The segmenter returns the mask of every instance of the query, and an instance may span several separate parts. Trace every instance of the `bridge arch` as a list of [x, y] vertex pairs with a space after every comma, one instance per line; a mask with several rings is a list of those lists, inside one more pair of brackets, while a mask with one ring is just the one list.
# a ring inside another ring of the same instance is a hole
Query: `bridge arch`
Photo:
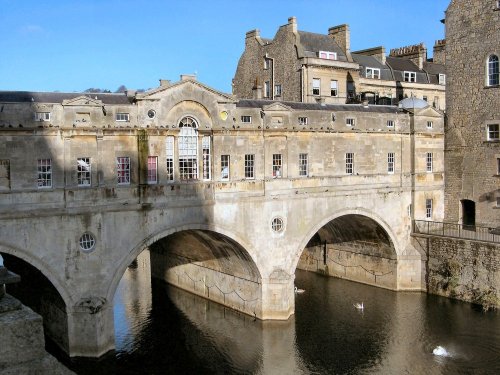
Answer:
[[141, 253], [147, 248], [167, 237], [179, 233], [189, 231], [205, 231], [224, 236], [234, 243], [240, 246], [240, 250], [244, 252], [251, 264], [249, 265], [260, 281], [261, 273], [255, 257], [256, 252], [252, 245], [247, 242], [240, 236], [220, 226], [212, 224], [188, 224], [186, 225], [169, 227], [152, 234], [134, 246], [115, 268], [115, 271], [108, 288], [106, 295], [107, 301], [112, 301], [116, 292], [119, 283], [127, 268], [137, 257]]
[[66, 285], [59, 277], [60, 272], [56, 271], [40, 258], [33, 256], [37, 252], [31, 253], [16, 246], [0, 242], [0, 252], [14, 256], [24, 261], [41, 272], [44, 277], [53, 285], [65, 303], [68, 309], [76, 303], [72, 295], [65, 286]]

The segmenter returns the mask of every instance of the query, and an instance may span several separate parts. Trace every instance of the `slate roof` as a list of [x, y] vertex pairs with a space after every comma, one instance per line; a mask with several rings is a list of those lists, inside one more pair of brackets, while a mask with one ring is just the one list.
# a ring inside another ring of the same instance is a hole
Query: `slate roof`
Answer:
[[318, 57], [318, 52], [322, 51], [337, 52], [337, 61], [347, 61], [347, 57], [345, 55], [343, 51], [333, 38], [327, 35], [308, 32], [302, 31], [298, 31], [299, 36], [300, 40], [300, 44], [304, 50], [307, 57]]
[[429, 75], [429, 79], [430, 83], [435, 84], [439, 84], [439, 75], [441, 74], [445, 74], [445, 67], [444, 65], [430, 62], [424, 62], [423, 68]]
[[390, 113], [395, 113], [400, 112], [397, 106], [375, 105], [364, 106], [361, 104], [328, 104], [324, 105], [319, 103], [287, 102], [281, 101], [246, 99], [242, 99], [237, 102], [236, 106], [240, 108], [258, 108], [263, 109], [263, 107], [274, 103], [280, 103], [293, 109], [298, 110], [318, 110], [325, 111], [323, 110], [340, 112], [344, 111], [363, 112]]
[[376, 68], [380, 69], [381, 80], [394, 80], [392, 72], [388, 66], [383, 64], [376, 58], [372, 56], [363, 55], [361, 54], [357, 54], [353, 53], [352, 56], [354, 61], [358, 63], [362, 67], [362, 71], [359, 73], [364, 77], [366, 77], [366, 67]]
[[404, 71], [416, 72], [416, 83], [429, 83], [427, 75], [424, 71], [420, 70], [418, 66], [412, 61], [410, 59], [398, 57], [392, 57], [388, 56], [386, 59], [386, 63], [392, 68], [394, 75], [394, 79], [397, 81], [404, 81]]
[[63, 100], [72, 99], [82, 96], [87, 96], [90, 98], [101, 100], [105, 104], [125, 105], [131, 103], [124, 93], [69, 93], [47, 92], [12, 91], [0, 91], [0, 102], [9, 103], [23, 103], [27, 102], [46, 103], [62, 103]]

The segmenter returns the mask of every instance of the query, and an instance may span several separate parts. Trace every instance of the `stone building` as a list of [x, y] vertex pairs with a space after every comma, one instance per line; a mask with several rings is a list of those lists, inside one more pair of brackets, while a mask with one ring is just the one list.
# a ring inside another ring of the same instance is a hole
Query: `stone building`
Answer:
[[500, 80], [499, 69], [500, 47], [500, 34], [498, 30], [500, 19], [500, 3], [496, 0], [472, 0], [470, 1], [451, 1], [446, 13], [446, 52], [447, 86], [447, 117], [445, 159], [446, 181], [446, 220], [471, 225], [477, 224], [495, 227], [500, 227]]
[[384, 47], [378, 47], [351, 53], [350, 44], [350, 32], [348, 24], [329, 28], [328, 35], [301, 31], [297, 29], [296, 17], [291, 17], [286, 25], [280, 27], [273, 39], [262, 38], [258, 29], [246, 33], [245, 49], [239, 61], [233, 84], [233, 93], [240, 98], [261, 98], [273, 100], [296, 101], [309, 103], [322, 102], [329, 104], [367, 101], [374, 104], [396, 104], [406, 97], [416, 97], [423, 99], [436, 108], [445, 110], [445, 74], [442, 55], [444, 41], [437, 41], [434, 50], [436, 61], [428, 61], [427, 50], [422, 44], [392, 50], [387, 58]]
[[[329, 274], [394, 290], [425, 290], [425, 253], [415, 248], [410, 238], [412, 219], [443, 221], [444, 206], [444, 122], [442, 113], [416, 97], [403, 100], [400, 106], [311, 103], [236, 98], [209, 88], [188, 75], [176, 83], [162, 80], [159, 87], [144, 93], [105, 94], [0, 92], [0, 252], [13, 272], [24, 263], [46, 277], [54, 293], [45, 293], [39, 304], [47, 332], [70, 356], [99, 356], [114, 347], [113, 298], [118, 284], [130, 263], [148, 247], [151, 253], [152, 276], [260, 319], [287, 319], [294, 311], [294, 276], [296, 268], [309, 262], [301, 256], [317, 252], [319, 247], [330, 254]], [[348, 271], [338, 270], [331, 259], [344, 265]]]

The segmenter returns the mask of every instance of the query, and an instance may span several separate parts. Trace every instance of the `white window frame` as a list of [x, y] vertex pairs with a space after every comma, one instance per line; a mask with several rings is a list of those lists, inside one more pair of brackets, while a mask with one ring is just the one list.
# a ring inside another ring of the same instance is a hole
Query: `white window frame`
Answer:
[[425, 205], [426, 213], [426, 219], [432, 219], [433, 211], [433, 200], [428, 198], [427, 197]]
[[117, 185], [130, 185], [131, 180], [130, 179], [130, 157], [122, 156], [116, 158]]
[[429, 173], [433, 172], [433, 154], [432, 152], [428, 152], [427, 154], [426, 152], [426, 172]]
[[499, 56], [495, 54], [492, 54], [488, 56], [486, 68], [487, 74], [486, 78], [487, 82], [487, 86], [498, 86], [500, 83], [500, 61]]
[[500, 124], [487, 124], [486, 128], [487, 132], [487, 140], [490, 141], [499, 141], [500, 139]]
[[346, 126], [353, 127], [355, 126], [355, 118], [346, 118]]
[[387, 155], [387, 170], [388, 174], [394, 174], [395, 170], [395, 153], [393, 152], [389, 152]]
[[157, 184], [158, 182], [158, 156], [149, 155], [147, 159], [147, 184]]
[[335, 97], [339, 96], [338, 95], [338, 81], [336, 80], [331, 80], [330, 83], [330, 96]]
[[350, 152], [345, 154], [345, 165], [346, 169], [345, 170], [347, 175], [353, 175], [354, 173], [354, 153], [353, 153]]
[[337, 60], [337, 54], [336, 52], [328, 51], [319, 51], [318, 53], [318, 57], [322, 59], [335, 60]]
[[52, 188], [52, 159], [48, 158], [44, 159], [37, 159], [37, 187], [40, 189], [48, 188]]
[[265, 81], [264, 84], [264, 97], [266, 98], [270, 98], [271, 94], [271, 86], [270, 81]]
[[120, 113], [116, 113], [116, 121], [119, 122], [129, 122], [130, 120], [130, 114], [128, 113], [118, 112]]
[[270, 69], [271, 65], [271, 59], [265, 57], [264, 60], [264, 69], [266, 70]]
[[321, 79], [317, 78], [313, 78], [312, 83], [312, 95], [316, 96], [320, 96], [321, 92]]
[[244, 123], [252, 123], [252, 116], [246, 115], [242, 115], [241, 118], [241, 122]]
[[411, 82], [415, 83], [416, 81], [416, 72], [408, 71], [404, 71], [404, 81], [407, 82]]
[[207, 181], [211, 180], [211, 137], [209, 136], [203, 136], [202, 139], [202, 144], [203, 166], [203, 181]]
[[51, 119], [51, 112], [36, 112], [34, 118], [35, 121], [50, 121]]
[[178, 138], [178, 158], [179, 178], [184, 181], [198, 180], [198, 125], [195, 119], [191, 117], [184, 117], [179, 123], [180, 132]]
[[272, 174], [273, 178], [282, 178], [282, 171], [283, 165], [282, 154], [273, 154], [272, 159]]
[[299, 176], [303, 177], [307, 177], [308, 175], [308, 154], [306, 153], [299, 153]]
[[277, 96], [281, 96], [282, 94], [282, 85], [280, 84], [275, 84], [274, 91], [274, 95]]
[[253, 154], [245, 154], [245, 166], [244, 164], [245, 172], [245, 179], [255, 179], [255, 155]]
[[427, 129], [432, 129], [433, 127], [433, 121], [427, 121]]
[[224, 181], [228, 181], [230, 178], [230, 155], [226, 154], [222, 154], [220, 159], [221, 165], [221, 180]]
[[302, 116], [300, 117], [298, 117], [298, 124], [301, 125], [308, 125], [308, 117]]
[[81, 158], [77, 158], [77, 183], [79, 187], [90, 187], [92, 183], [91, 174], [91, 158], [89, 157], [83, 157]]
[[395, 123], [394, 120], [387, 120], [387, 127], [390, 128], [394, 128]]
[[446, 83], [446, 74], [439, 74], [439, 78], [438, 83], [441, 85], [445, 85]]
[[170, 182], [174, 181], [174, 171], [175, 163], [174, 165], [175, 140], [174, 136], [168, 136], [167, 135], [165, 145], [166, 143], [166, 179], [169, 183]]
[[380, 79], [380, 70], [381, 69], [377, 68], [366, 67], [366, 78], [375, 79]]

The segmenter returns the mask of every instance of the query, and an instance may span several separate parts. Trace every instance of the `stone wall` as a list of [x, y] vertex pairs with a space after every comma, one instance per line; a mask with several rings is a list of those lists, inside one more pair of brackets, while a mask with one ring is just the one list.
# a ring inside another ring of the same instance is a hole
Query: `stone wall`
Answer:
[[445, 193], [446, 221], [460, 222], [463, 218], [460, 200], [474, 200], [476, 207], [476, 224], [490, 226], [500, 226], [499, 205], [496, 200], [500, 197], [500, 175], [497, 162], [500, 157], [500, 142], [487, 140], [487, 124], [495, 123], [500, 125], [500, 86], [487, 86], [487, 60], [492, 53], [500, 57], [500, 34], [498, 30], [500, 15], [497, 0], [462, 0], [451, 2], [446, 15], [447, 120], [445, 154], [446, 186]]
[[428, 254], [427, 277], [427, 287], [429, 293], [440, 295], [482, 305], [486, 309], [500, 306], [500, 244], [482, 242], [452, 238], [420, 236], [413, 237], [414, 247]]

